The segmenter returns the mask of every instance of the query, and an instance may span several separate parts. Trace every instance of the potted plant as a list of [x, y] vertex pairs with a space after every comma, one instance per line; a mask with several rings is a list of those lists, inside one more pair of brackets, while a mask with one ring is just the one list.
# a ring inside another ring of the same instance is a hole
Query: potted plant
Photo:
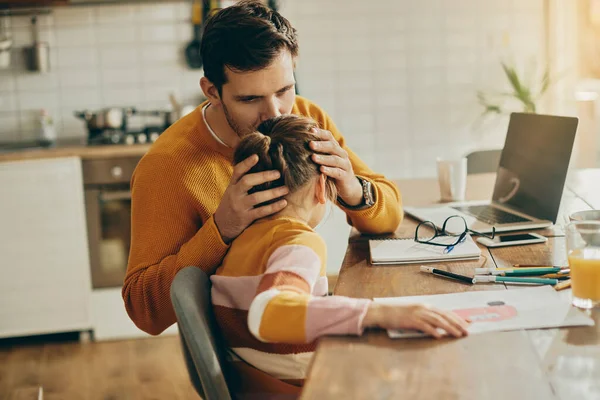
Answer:
[[484, 108], [482, 116], [486, 116], [490, 114], [507, 114], [513, 111], [518, 111], [528, 113], [537, 113], [539, 102], [547, 91], [551, 84], [549, 67], [546, 65], [541, 76], [538, 80], [520, 76], [515, 66], [503, 61], [501, 65], [509, 84], [509, 91], [505, 92], [500, 92], [484, 93], [482, 90], [477, 92], [478, 103]]
[[535, 68], [530, 69], [527, 73], [520, 74], [513, 62], [501, 61], [502, 70], [508, 82], [508, 90], [500, 91], [477, 91], [478, 103], [484, 108], [476, 123], [476, 131], [485, 133], [479, 136], [478, 143], [466, 157], [486, 160], [483, 164], [479, 163], [482, 170], [487, 171], [495, 171], [499, 162], [504, 134], [506, 133], [506, 121], [511, 112], [537, 113], [539, 109], [539, 103], [551, 85], [549, 68], [547, 64], [541, 73], [533, 74]]

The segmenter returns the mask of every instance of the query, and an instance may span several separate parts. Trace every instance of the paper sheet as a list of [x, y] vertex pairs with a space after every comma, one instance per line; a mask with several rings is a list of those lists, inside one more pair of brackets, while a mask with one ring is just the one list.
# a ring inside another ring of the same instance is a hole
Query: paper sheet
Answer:
[[[595, 321], [577, 309], [572, 307], [569, 301], [564, 299], [551, 286], [540, 286], [540, 287], [506, 290], [481, 291], [436, 295], [414, 296], [387, 298], [378, 298], [374, 301], [384, 304], [404, 304], [425, 303], [440, 309], [451, 310], [464, 317], [469, 318], [472, 322], [469, 328], [470, 334], [498, 331], [563, 327], [568, 326], [593, 326]], [[396, 338], [422, 337], [426, 335], [419, 331], [407, 330], [388, 330], [389, 337]]]

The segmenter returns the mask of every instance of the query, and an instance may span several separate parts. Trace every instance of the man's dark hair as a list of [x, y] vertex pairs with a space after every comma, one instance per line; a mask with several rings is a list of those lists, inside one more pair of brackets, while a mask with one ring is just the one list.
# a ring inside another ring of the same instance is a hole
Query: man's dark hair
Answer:
[[201, 55], [204, 67], [204, 76], [216, 86], [220, 95], [222, 87], [226, 82], [225, 68], [242, 72], [256, 71], [267, 67], [286, 48], [294, 58], [298, 53], [298, 47], [296, 30], [291, 26], [290, 22], [277, 12], [267, 7], [260, 0], [243, 0], [236, 4], [218, 11], [208, 19], [205, 26], [201, 43]]

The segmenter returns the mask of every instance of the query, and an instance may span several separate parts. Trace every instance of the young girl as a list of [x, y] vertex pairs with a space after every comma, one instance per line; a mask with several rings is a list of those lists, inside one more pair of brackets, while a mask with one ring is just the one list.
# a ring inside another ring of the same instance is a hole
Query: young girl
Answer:
[[254, 192], [284, 185], [289, 189], [286, 208], [272, 216], [256, 221], [234, 240], [222, 264], [212, 278], [212, 299], [216, 317], [235, 364], [247, 378], [242, 386], [246, 389], [267, 392], [299, 393], [308, 365], [316, 346], [316, 339], [324, 335], [361, 335], [366, 327], [419, 329], [439, 339], [438, 327], [454, 337], [467, 335], [467, 323], [455, 314], [419, 305], [397, 306], [380, 305], [369, 300], [326, 295], [328, 286], [326, 275], [326, 246], [323, 240], [313, 229], [324, 216], [327, 202], [336, 199], [335, 185], [321, 173], [317, 164], [313, 162], [309, 143], [320, 139], [311, 132], [317, 127], [315, 121], [293, 115], [286, 115], [263, 122], [256, 132], [244, 137], [234, 153], [234, 164], [254, 154], [258, 154], [259, 160], [250, 173], [276, 169], [282, 174], [279, 180], [254, 188], [249, 192]]

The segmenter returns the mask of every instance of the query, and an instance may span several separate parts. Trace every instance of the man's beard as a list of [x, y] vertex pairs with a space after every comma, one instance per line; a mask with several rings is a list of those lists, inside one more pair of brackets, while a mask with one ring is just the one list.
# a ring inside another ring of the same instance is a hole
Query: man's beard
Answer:
[[245, 129], [238, 125], [229, 113], [227, 107], [222, 101], [221, 105], [222, 103], [223, 110], [227, 121], [232, 130], [236, 133], [239, 138], [243, 138], [246, 135], [255, 131], [255, 127], [251, 127]]

